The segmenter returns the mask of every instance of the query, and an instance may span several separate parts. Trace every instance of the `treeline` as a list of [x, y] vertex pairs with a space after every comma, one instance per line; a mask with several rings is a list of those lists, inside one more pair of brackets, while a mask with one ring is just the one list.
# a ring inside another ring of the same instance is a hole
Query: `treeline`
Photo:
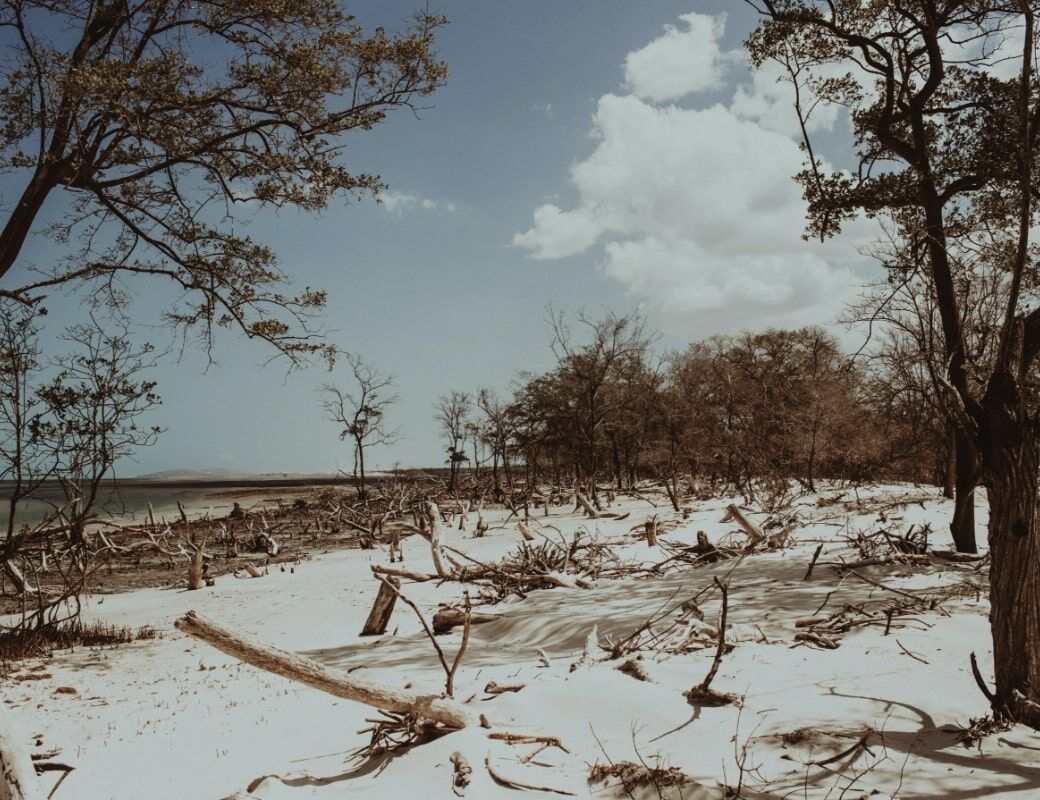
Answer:
[[439, 399], [436, 413], [446, 444], [450, 489], [458, 488], [460, 472], [489, 479], [498, 495], [519, 483], [582, 487], [594, 497], [601, 483], [625, 490], [648, 478], [662, 484], [677, 509], [681, 496], [697, 487], [741, 492], [750, 498], [781, 494], [796, 486], [812, 492], [820, 479], [913, 481], [946, 484], [950, 461], [942, 418], [920, 395], [926, 390], [912, 364], [890, 357], [899, 335], [889, 332], [884, 344], [856, 357], [843, 352], [834, 336], [817, 327], [712, 337], [689, 345], [685, 350], [659, 355], [653, 346], [656, 338], [640, 315], [607, 315], [600, 319], [579, 318], [574, 332], [560, 315], [552, 318], [552, 347], [557, 364], [545, 374], [521, 374], [508, 398], [487, 389], [455, 391]]

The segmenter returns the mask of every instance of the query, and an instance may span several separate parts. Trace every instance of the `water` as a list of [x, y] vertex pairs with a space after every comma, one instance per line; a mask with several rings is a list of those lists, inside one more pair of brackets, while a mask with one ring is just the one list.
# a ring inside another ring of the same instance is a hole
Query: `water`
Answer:
[[[236, 501], [246, 508], [282, 496], [293, 496], [300, 492], [287, 487], [272, 488], [255, 485], [227, 485], [211, 486], [164, 484], [125, 483], [104, 488], [98, 504], [103, 511], [98, 515], [124, 525], [137, 524], [148, 520], [148, 507], [151, 503], [156, 521], [179, 519], [178, 501], [190, 517], [207, 514], [211, 517], [226, 517]], [[44, 486], [38, 493], [39, 498], [21, 502], [15, 512], [16, 525], [31, 525], [37, 522], [57, 504], [64, 502], [64, 494], [58, 485]], [[4, 501], [0, 516], [5, 529], [9, 517], [8, 502], [10, 487], [0, 484], [0, 496]]]

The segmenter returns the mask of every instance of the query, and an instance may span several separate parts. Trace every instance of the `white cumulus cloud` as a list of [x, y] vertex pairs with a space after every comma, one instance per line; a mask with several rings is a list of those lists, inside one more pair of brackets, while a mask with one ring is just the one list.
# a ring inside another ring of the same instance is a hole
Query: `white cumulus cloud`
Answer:
[[[831, 321], [858, 284], [852, 267], [864, 261], [856, 249], [875, 234], [872, 224], [854, 224], [842, 239], [824, 244], [803, 240], [806, 210], [800, 187], [791, 178], [803, 167], [803, 156], [787, 123], [768, 120], [770, 108], [780, 108], [781, 93], [773, 90], [777, 72], [739, 86], [729, 107], [720, 103], [698, 109], [660, 104], [683, 90], [668, 78], [655, 88], [651, 77], [673, 59], [671, 40], [687, 35], [671, 28], [659, 39], [629, 57], [639, 54], [639, 80], [629, 78], [632, 94], [601, 96], [592, 120], [593, 152], [571, 168], [569, 179], [579, 198], [572, 209], [547, 204], [535, 209], [532, 227], [512, 239], [537, 259], [558, 259], [600, 248], [603, 273], [627, 286], [631, 294], [647, 304], [663, 327], [692, 336], [772, 324], [792, 326]], [[723, 20], [716, 17], [708, 26], [718, 54]], [[657, 53], [662, 61], [655, 69], [646, 53]], [[834, 124], [825, 116], [818, 125]]]
[[724, 53], [719, 44], [725, 23], [725, 15], [715, 16], [691, 13], [680, 16], [684, 29], [669, 25], [665, 27], [665, 33], [642, 48], [628, 54], [625, 61], [625, 73], [626, 83], [636, 97], [657, 102], [676, 100], [688, 94], [720, 88], [723, 84], [723, 72], [727, 62], [733, 59], [732, 54]]

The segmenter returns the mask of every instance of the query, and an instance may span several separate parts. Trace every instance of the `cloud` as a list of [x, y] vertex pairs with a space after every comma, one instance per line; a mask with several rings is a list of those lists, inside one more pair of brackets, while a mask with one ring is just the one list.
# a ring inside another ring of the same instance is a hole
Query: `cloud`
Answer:
[[[729, 108], [736, 116], [754, 121], [762, 127], [792, 137], [802, 137], [797, 113], [794, 106], [795, 98], [794, 88], [784, 67], [777, 63], [770, 61], [753, 73], [751, 83], [738, 86]], [[836, 105], [816, 102], [816, 98], [808, 88], [803, 87], [801, 100], [803, 113], [807, 115], [806, 126], [808, 133], [814, 133], [832, 130], [840, 115], [842, 109]], [[822, 70], [818, 68], [814, 77], [836, 77], [841, 73], [838, 69]]]
[[[666, 83], [655, 90], [630, 79], [633, 94], [601, 96], [591, 123], [596, 149], [570, 169], [569, 179], [579, 198], [573, 209], [547, 203], [534, 211], [533, 226], [512, 239], [535, 259], [559, 259], [602, 247], [600, 262], [603, 273], [627, 286], [632, 295], [647, 304], [662, 327], [691, 336], [769, 325], [799, 325], [830, 322], [856, 288], [855, 268], [866, 263], [855, 248], [874, 237], [873, 223], [852, 225], [842, 239], [824, 244], [803, 241], [806, 206], [793, 176], [802, 169], [804, 159], [788, 123], [775, 124], [768, 111], [781, 103], [781, 94], [772, 90], [777, 72], [740, 86], [730, 106], [719, 103], [698, 109], [655, 103], [653, 98], [672, 98], [680, 89]], [[664, 36], [636, 53], [657, 52], [667, 61], [671, 52], [654, 46], [683, 34], [668, 28]], [[710, 24], [716, 53], [722, 32], [722, 18]], [[643, 78], [655, 73], [645, 58], [640, 64]]]
[[679, 17], [685, 25], [685, 30], [669, 25], [665, 27], [665, 33], [642, 48], [627, 55], [625, 62], [625, 82], [636, 97], [656, 102], [676, 100], [691, 93], [715, 90], [723, 85], [723, 73], [727, 62], [733, 60], [733, 55], [722, 51], [719, 43], [725, 24], [725, 14], [715, 17], [709, 15], [690, 13]]
[[421, 208], [425, 210], [441, 210], [449, 212], [457, 211], [457, 206], [452, 202], [445, 200], [436, 200], [423, 197], [411, 192], [387, 190], [380, 193], [379, 199], [384, 208], [389, 212], [399, 214], [413, 208]]

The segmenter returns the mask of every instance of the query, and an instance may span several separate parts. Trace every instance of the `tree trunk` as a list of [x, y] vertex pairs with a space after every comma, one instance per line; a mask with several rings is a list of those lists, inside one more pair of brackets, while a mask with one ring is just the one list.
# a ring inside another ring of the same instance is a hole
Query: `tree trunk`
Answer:
[[429, 501], [426, 505], [426, 512], [429, 519], [429, 527], [432, 560], [437, 574], [442, 579], [452, 579], [452, 571], [447, 569], [444, 563], [445, 559], [442, 548], [441, 537], [442, 530], [440, 512], [436, 503]]
[[976, 455], [974, 446], [970, 438], [962, 433], [957, 433], [955, 445], [955, 509], [950, 528], [957, 552], [977, 553], [975, 530], [975, 489], [977, 484]]
[[366, 495], [365, 476], [364, 449], [363, 445], [359, 441], [358, 446], [359, 489], [359, 498], [364, 500]]
[[389, 576], [379, 582], [379, 590], [369, 615], [360, 634], [362, 636], [384, 635], [395, 606], [398, 594], [394, 589], [400, 587], [400, 581], [394, 577]]
[[956, 465], [957, 461], [956, 454], [956, 429], [951, 421], [947, 423], [946, 449], [943, 473], [943, 494], [946, 499], [953, 499], [956, 497]]
[[198, 615], [192, 610], [175, 622], [175, 627], [182, 632], [206, 642], [227, 655], [259, 668], [307, 685], [324, 692], [378, 709], [411, 714], [454, 728], [462, 728], [470, 723], [470, 715], [467, 709], [455, 701], [434, 695], [377, 684], [344, 672], [328, 669], [314, 661], [243, 637]]
[[21, 737], [11, 724], [7, 707], [0, 703], [0, 800], [42, 800], [45, 796], [39, 782], [32, 762], [28, 752], [23, 746]]
[[1040, 729], [1040, 532], [1037, 527], [1038, 477], [1040, 473], [1040, 446], [1034, 436], [1025, 433], [1012, 441], [996, 441], [992, 449], [993, 462], [987, 471], [990, 512], [989, 526], [991, 598], [990, 620], [993, 640], [996, 687], [993, 704], [996, 711], [1003, 712], [1035, 729]]

